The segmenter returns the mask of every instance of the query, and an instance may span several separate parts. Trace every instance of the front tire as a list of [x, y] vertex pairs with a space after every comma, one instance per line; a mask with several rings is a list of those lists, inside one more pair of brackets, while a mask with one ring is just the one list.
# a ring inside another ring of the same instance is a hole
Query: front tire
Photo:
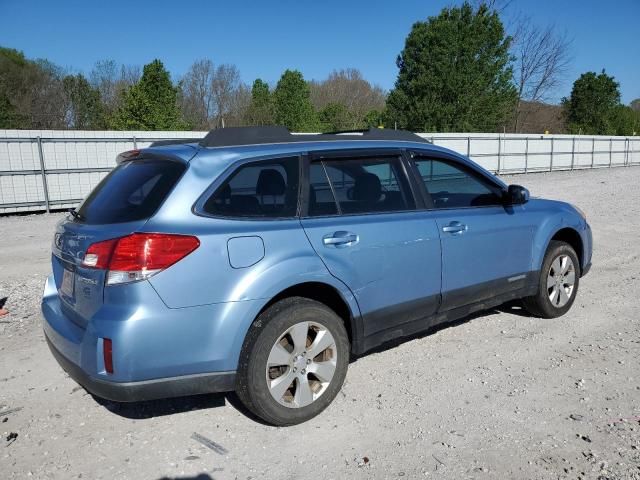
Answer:
[[568, 243], [559, 241], [551, 241], [546, 253], [540, 273], [538, 291], [536, 295], [523, 299], [524, 306], [532, 315], [543, 318], [555, 318], [563, 315], [568, 312], [576, 298], [580, 279], [580, 263], [575, 251]]
[[347, 333], [342, 319], [332, 310], [322, 303], [300, 297], [293, 297], [277, 302], [262, 313], [251, 326], [244, 343], [239, 362], [236, 391], [239, 398], [248, 410], [268, 423], [279, 426], [298, 424], [316, 416], [330, 404], [341, 388], [348, 368], [350, 347]]

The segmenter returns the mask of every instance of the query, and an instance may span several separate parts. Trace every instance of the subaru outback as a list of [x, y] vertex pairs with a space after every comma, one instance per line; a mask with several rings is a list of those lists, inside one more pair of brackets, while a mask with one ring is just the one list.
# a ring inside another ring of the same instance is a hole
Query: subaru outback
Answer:
[[46, 281], [42, 303], [44, 333], [53, 355], [71, 377], [95, 396], [125, 402], [235, 390], [248, 409], [266, 422], [277, 425], [297, 424], [316, 416], [331, 403], [343, 385], [350, 359], [393, 339], [409, 336], [518, 298], [533, 316], [553, 318], [567, 313], [575, 300], [581, 278], [591, 266], [592, 234], [583, 212], [564, 202], [530, 198], [526, 187], [508, 185], [469, 159], [409, 132], [385, 130], [298, 136], [281, 127], [220, 128], [191, 143], [164, 142], [118, 155], [117, 165], [81, 204], [57, 225], [52, 246], [52, 274]]

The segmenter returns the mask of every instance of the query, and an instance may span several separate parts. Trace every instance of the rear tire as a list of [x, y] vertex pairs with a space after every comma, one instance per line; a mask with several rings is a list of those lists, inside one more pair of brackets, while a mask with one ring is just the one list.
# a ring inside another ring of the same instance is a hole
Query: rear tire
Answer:
[[554, 318], [562, 316], [569, 311], [577, 295], [580, 277], [580, 264], [575, 251], [569, 244], [561, 241], [551, 241], [545, 255], [540, 274], [537, 294], [523, 299], [524, 308], [535, 316], [543, 318]]
[[323, 411], [333, 400], [341, 388], [345, 378], [349, 361], [350, 345], [344, 323], [338, 315], [324, 304], [303, 297], [293, 297], [277, 302], [262, 313], [254, 322], [247, 333], [240, 357], [237, 375], [236, 394], [249, 411], [269, 424], [280, 426], [293, 425], [309, 420]]

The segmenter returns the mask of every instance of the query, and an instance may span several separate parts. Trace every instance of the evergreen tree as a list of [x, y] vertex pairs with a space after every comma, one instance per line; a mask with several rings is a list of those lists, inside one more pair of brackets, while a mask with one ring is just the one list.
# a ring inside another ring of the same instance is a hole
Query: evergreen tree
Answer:
[[397, 60], [399, 72], [395, 87], [388, 97], [388, 124], [417, 131], [494, 131], [504, 124], [517, 99], [517, 93], [513, 83], [509, 52], [511, 38], [507, 36], [498, 14], [483, 3], [476, 10], [466, 1], [461, 7], [444, 8], [439, 15], [414, 24], [403, 49]]
[[254, 81], [251, 91], [251, 100], [247, 114], [247, 120], [250, 125], [270, 125], [274, 123], [274, 109], [272, 96], [268, 84], [259, 78]]
[[101, 101], [100, 93], [97, 89], [92, 87], [87, 80], [82, 74], [66, 76], [63, 80], [63, 88], [65, 93], [67, 104], [67, 123], [71, 129], [87, 129], [98, 130], [106, 128], [106, 116], [104, 106]]
[[597, 135], [615, 134], [617, 130], [614, 119], [617, 113], [616, 109], [620, 104], [620, 96], [619, 85], [612, 76], [607, 75], [603, 70], [599, 75], [594, 72], [587, 72], [583, 74], [574, 82], [570, 97], [563, 99], [570, 131], [574, 133]]
[[322, 131], [326, 132], [348, 130], [352, 128], [353, 120], [346, 106], [341, 103], [329, 103], [318, 114], [320, 124]]
[[139, 82], [135, 84], [124, 93], [121, 105], [114, 116], [113, 125], [116, 129], [127, 130], [178, 130], [186, 128], [185, 124], [181, 121], [179, 109], [177, 103], [177, 89], [172, 83], [168, 72], [161, 61], [157, 59], [144, 66], [142, 76]]
[[315, 112], [310, 100], [310, 91], [309, 86], [299, 71], [286, 70], [281, 77], [273, 93], [274, 99], [275, 123], [288, 127], [291, 131], [302, 132], [307, 132], [316, 131], [318, 128]]

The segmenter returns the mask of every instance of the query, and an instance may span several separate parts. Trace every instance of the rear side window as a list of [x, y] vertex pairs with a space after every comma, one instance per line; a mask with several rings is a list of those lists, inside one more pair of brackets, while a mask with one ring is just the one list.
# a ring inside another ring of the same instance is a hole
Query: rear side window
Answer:
[[471, 172], [454, 164], [435, 159], [416, 159], [415, 163], [424, 184], [432, 199], [435, 208], [458, 208], [497, 205], [502, 205], [501, 197], [497, 194], [497, 188], [492, 187], [485, 181]]
[[273, 218], [292, 217], [296, 215], [299, 183], [299, 162], [297, 157], [285, 158], [261, 161], [240, 166], [213, 194], [205, 203], [203, 208], [206, 213], [217, 216]]
[[310, 176], [309, 215], [314, 216], [330, 215], [337, 213], [346, 214], [354, 214], [399, 211], [413, 209], [415, 205], [405, 186], [401, 180], [400, 165], [399, 159], [395, 157], [371, 158], [341, 159], [331, 160], [311, 164]]
[[186, 167], [178, 162], [158, 160], [137, 160], [123, 163], [118, 166], [104, 178], [79, 207], [80, 218], [84, 223], [93, 224], [103, 224], [122, 223], [150, 218], [157, 210], [180, 178]]

